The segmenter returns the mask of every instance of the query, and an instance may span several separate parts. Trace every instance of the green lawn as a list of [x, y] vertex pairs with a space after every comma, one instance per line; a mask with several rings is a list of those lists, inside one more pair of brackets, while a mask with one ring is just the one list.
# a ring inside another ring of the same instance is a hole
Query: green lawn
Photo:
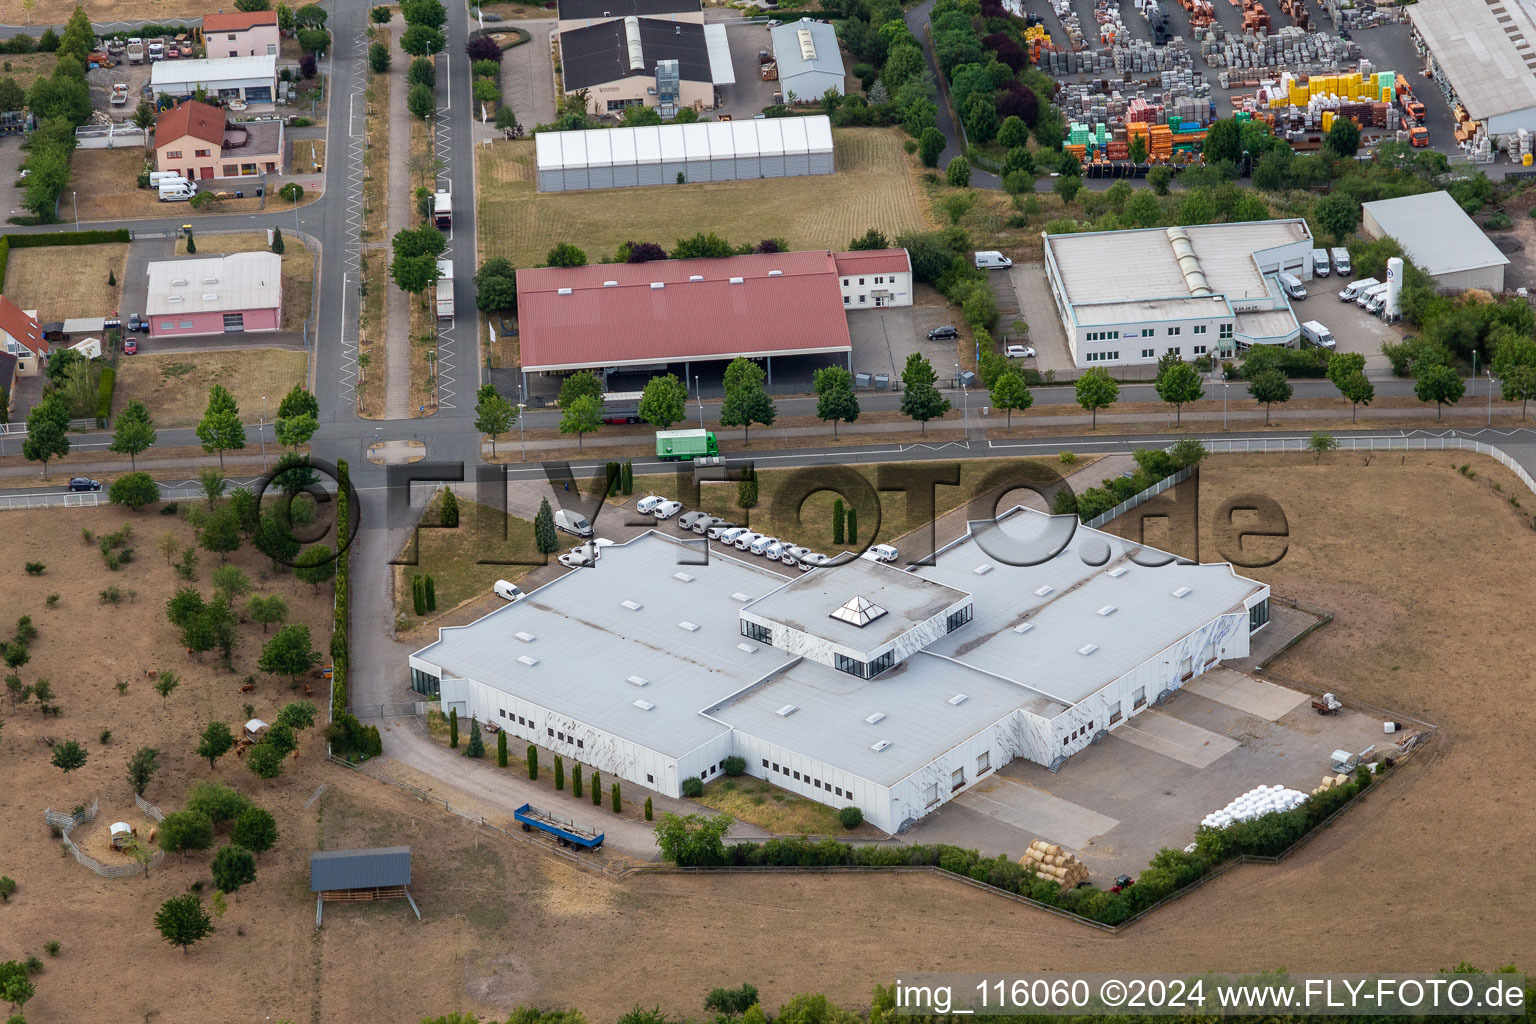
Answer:
[[[515, 580], [544, 562], [533, 541], [533, 523], [460, 497], [460, 524], [456, 529], [422, 528], [415, 539], [407, 540], [395, 558], [398, 564], [414, 557], [415, 565], [396, 565], [396, 597], [398, 613], [413, 618], [411, 575], [432, 575], [438, 607], [425, 618], [437, 616], [465, 602], [490, 594], [497, 579]], [[440, 496], [430, 504], [419, 521], [424, 528], [437, 522]], [[520, 560], [532, 564], [500, 564]]]

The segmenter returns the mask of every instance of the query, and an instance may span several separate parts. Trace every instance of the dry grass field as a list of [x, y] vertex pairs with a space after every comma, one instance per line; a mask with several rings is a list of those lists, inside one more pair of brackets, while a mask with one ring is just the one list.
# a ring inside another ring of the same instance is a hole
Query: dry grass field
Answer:
[[[4, 293], [22, 309], [36, 309], [42, 322], [78, 317], [103, 316], [118, 310], [129, 245], [125, 243], [105, 243], [85, 246], [64, 246], [11, 249], [5, 270]], [[117, 283], [108, 285], [109, 273]]]
[[292, 150], [291, 174], [312, 174], [321, 172], [325, 161], [325, 149], [326, 145], [324, 140], [298, 140], [293, 143]]
[[[415, 565], [397, 565], [394, 570], [397, 615], [416, 625], [429, 625], [433, 620], [469, 600], [489, 594], [498, 579], [516, 580], [544, 563], [534, 543], [533, 523], [512, 515], [500, 515], [494, 508], [460, 497], [460, 529], [423, 528], [417, 535], [420, 542], [408, 540], [396, 556], [397, 563], [414, 558]], [[415, 621], [409, 577], [416, 575], [433, 575], [438, 610]], [[529, 564], [493, 564], [490, 559], [525, 559]], [[437, 522], [436, 504], [423, 517], [423, 522]]]
[[[311, 310], [314, 284], [314, 256], [304, 243], [289, 234], [283, 235], [284, 251], [282, 255], [282, 291], [283, 313], [281, 330], [293, 332], [300, 331]], [[212, 255], [251, 251], [268, 251], [266, 231], [212, 234], [195, 234], [197, 255]], [[175, 243], [175, 255], [186, 256], [186, 239], [178, 238]]]
[[135, 398], [146, 403], [159, 427], [194, 426], [202, 417], [211, 385], [221, 384], [231, 392], [247, 421], [261, 413], [263, 396], [267, 396], [269, 412], [275, 414], [278, 402], [294, 385], [304, 382], [305, 354], [301, 351], [265, 348], [137, 355], [119, 360], [113, 413]]
[[[293, 205], [272, 195], [264, 211], [261, 199], [254, 196], [259, 179], [199, 183], [199, 189], [245, 193], [245, 198], [224, 200], [198, 210], [183, 202], [160, 202], [155, 192], [137, 187], [138, 177], [149, 156], [139, 147], [121, 149], [77, 151], [72, 161], [71, 189], [78, 197], [80, 222], [118, 221], [182, 216], [192, 224], [203, 214], [258, 214], [291, 213]], [[320, 192], [307, 180], [302, 183], [306, 190], [298, 205], [304, 205], [319, 198]], [[61, 214], [68, 206], [67, 196], [61, 203]]]
[[[25, 90], [38, 78], [50, 75], [57, 64], [57, 54], [37, 52], [36, 53], [7, 55], [3, 58], [4, 70], [0, 74], [13, 79]], [[41, 34], [42, 29], [34, 29], [27, 32], [35, 39]]]
[[592, 263], [607, 259], [626, 240], [654, 240], [669, 249], [678, 238], [711, 231], [735, 243], [782, 236], [792, 249], [839, 249], [873, 225], [890, 235], [926, 227], [925, 203], [916, 185], [897, 129], [855, 128], [835, 131], [836, 175], [542, 194], [535, 192], [533, 140], [478, 147], [479, 210], [481, 261], [490, 256], [505, 256], [521, 267], [539, 265], [553, 245], [568, 241], [584, 249]]

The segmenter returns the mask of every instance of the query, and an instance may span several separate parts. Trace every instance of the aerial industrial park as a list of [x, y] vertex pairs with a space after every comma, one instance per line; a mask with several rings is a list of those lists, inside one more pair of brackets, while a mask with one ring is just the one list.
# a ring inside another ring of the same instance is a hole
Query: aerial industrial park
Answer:
[[1528, 669], [1536, 546], [1536, 58], [1533, 8], [1474, 0], [506, 0], [358, 2], [32, 0], [0, 14], [0, 190], [11, 189], [0, 246], [1, 768], [8, 781], [0, 871], [0, 999], [14, 1024], [114, 1016], [158, 1022], [371, 1021], [434, 1024], [869, 1024], [970, 1015], [1372, 1018], [1526, 1016], [1536, 927], [1517, 895], [1531, 887]]

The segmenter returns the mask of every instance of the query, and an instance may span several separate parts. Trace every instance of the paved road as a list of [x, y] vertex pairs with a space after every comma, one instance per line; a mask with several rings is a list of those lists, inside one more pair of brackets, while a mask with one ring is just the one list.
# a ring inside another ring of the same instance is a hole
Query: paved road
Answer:
[[[925, 0], [907, 11], [905, 18], [908, 28], [919, 41], [938, 92], [935, 99], [938, 109], [936, 118], [937, 126], [945, 136], [946, 146], [939, 158], [938, 167], [943, 170], [952, 158], [963, 154], [965, 149], [963, 140], [951, 114], [941, 83], [942, 76], [936, 61], [927, 26], [934, 0]], [[973, 166], [971, 183], [975, 187], [996, 190], [1001, 187], [998, 176]]]

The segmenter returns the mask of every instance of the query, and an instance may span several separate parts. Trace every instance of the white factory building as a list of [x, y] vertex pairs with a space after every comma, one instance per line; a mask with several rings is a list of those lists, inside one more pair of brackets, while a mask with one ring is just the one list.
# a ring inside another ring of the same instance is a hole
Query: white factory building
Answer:
[[772, 51], [777, 66], [779, 89], [786, 103], [809, 103], [818, 101], [829, 89], [842, 96], [845, 90], [845, 71], [836, 33], [831, 24], [806, 18], [800, 21], [775, 25], [770, 28]]
[[1374, 240], [1388, 235], [1397, 241], [1406, 257], [1433, 278], [1439, 290], [1453, 292], [1476, 288], [1497, 294], [1503, 291], [1505, 267], [1511, 262], [1445, 190], [1362, 203], [1362, 230]]
[[1406, 8], [1417, 46], [1425, 55], [1432, 78], [1451, 102], [1462, 102], [1472, 120], [1484, 122], [1489, 133], [1495, 136], [1512, 135], [1521, 129], [1536, 131], [1536, 18], [1525, 0], [1436, 0]]
[[1248, 656], [1250, 635], [1267, 624], [1269, 589], [1221, 564], [1149, 564], [1155, 554], [1102, 532], [1076, 527], [1075, 520], [1018, 509], [996, 525], [980, 524], [938, 553], [934, 565], [902, 569], [862, 559], [789, 578], [756, 561], [713, 553], [701, 565], [699, 549], [655, 531], [606, 548], [595, 568], [576, 570], [467, 626], [442, 628], [437, 641], [409, 656], [412, 686], [454, 710], [606, 774], [675, 798], [685, 778], [715, 779], [730, 755], [744, 757], [748, 773], [833, 807], [857, 805], [875, 826], [891, 832], [917, 820], [1017, 757], [1053, 768], [1223, 660]]
[[185, 59], [153, 63], [150, 72], [150, 89], [155, 96], [167, 95], [179, 99], [195, 95], [199, 89], [223, 102], [238, 101], [248, 104], [271, 104], [274, 100], [277, 78], [276, 55], [264, 55], [201, 59]]
[[1100, 366], [1152, 364], [1170, 351], [1189, 361], [1203, 355], [1229, 355], [1254, 344], [1297, 344], [1301, 328], [1278, 279], [1284, 273], [1306, 282], [1311, 278], [1310, 252], [1315, 245], [1304, 219], [1278, 220], [1043, 236], [1047, 278], [1076, 367], [1084, 369]]

